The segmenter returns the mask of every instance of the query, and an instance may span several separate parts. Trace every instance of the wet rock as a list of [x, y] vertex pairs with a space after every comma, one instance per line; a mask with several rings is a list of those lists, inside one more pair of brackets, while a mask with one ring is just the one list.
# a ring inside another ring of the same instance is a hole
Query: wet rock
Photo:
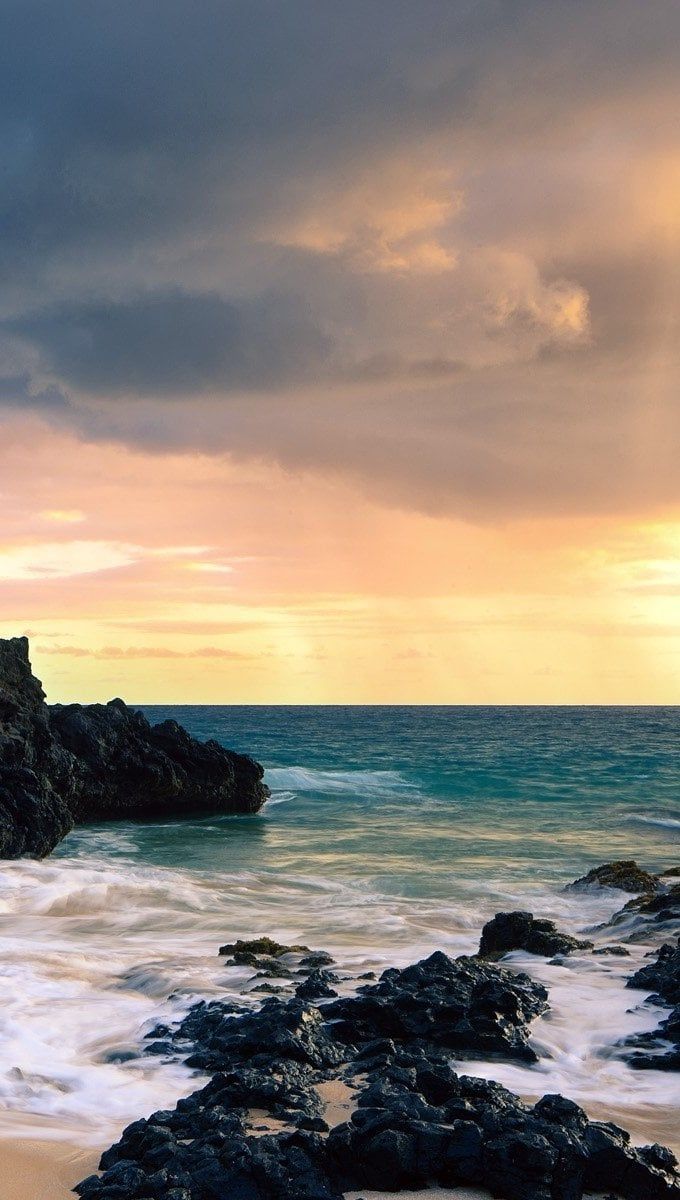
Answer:
[[670, 1014], [663, 1019], [656, 1030], [630, 1036], [622, 1044], [632, 1051], [624, 1056], [631, 1066], [637, 1069], [680, 1070], [680, 939], [677, 945], [665, 944], [657, 951], [654, 961], [647, 964], [634, 973], [627, 982], [627, 986], [651, 992], [649, 1003], [675, 1005]]
[[528, 1022], [547, 1008], [547, 991], [523, 974], [510, 973], [463, 957], [453, 961], [440, 951], [404, 970], [388, 969], [376, 985], [362, 987], [358, 996], [336, 1001], [325, 1007], [325, 1016], [339, 1022], [336, 1035], [353, 1044], [385, 1036], [397, 1041], [419, 1038], [447, 1047], [459, 1057], [508, 1057], [533, 1062], [537, 1057], [528, 1044]]
[[482, 958], [496, 958], [514, 950], [523, 950], [529, 953], [549, 957], [558, 954], [568, 954], [578, 950], [585, 950], [593, 948], [593, 942], [578, 939], [559, 931], [551, 920], [535, 919], [530, 912], [516, 911], [507, 913], [503, 912], [499, 913], [483, 927], [478, 955]]
[[116, 699], [105, 705], [47, 706], [40, 682], [32, 675], [27, 638], [0, 640], [0, 858], [45, 857], [77, 823], [101, 819], [133, 819], [212, 812], [256, 812], [269, 794], [262, 781], [263, 769], [253, 760], [226, 750], [214, 742], [200, 743], [172, 720], [152, 727], [143, 715]]
[[202, 1002], [191, 1008], [174, 1033], [173, 1040], [179, 1048], [187, 1044], [193, 1045], [193, 1051], [186, 1061], [188, 1065], [206, 1071], [220, 1071], [240, 1062], [251, 1061], [258, 1065], [273, 1058], [299, 1060], [317, 1068], [335, 1065], [343, 1059], [343, 1052], [329, 1033], [317, 1008], [308, 1005], [296, 998], [285, 1002], [272, 996], [254, 1013], [241, 1013], [238, 1019], [234, 1018], [233, 1006], [217, 1001], [208, 1004]]
[[638, 895], [645, 893], [650, 894], [655, 892], [658, 887], [658, 877], [651, 874], [639, 866], [635, 860], [617, 860], [612, 862], [603, 864], [592, 869], [586, 874], [567, 886], [566, 890], [577, 890], [595, 887], [602, 887], [613, 888]]
[[592, 950], [593, 955], [600, 956], [630, 957], [630, 951], [621, 945], [607, 945], [609, 946], [598, 947]]
[[631, 976], [627, 982], [627, 987], [643, 989], [655, 993], [654, 998], [660, 1003], [680, 1004], [680, 938], [676, 945], [668, 943], [661, 946], [657, 952], [653, 961], [643, 966]]
[[[338, 1200], [348, 1190], [480, 1186], [507, 1200], [580, 1200], [586, 1189], [612, 1191], [629, 1200], [680, 1200], [675, 1160], [662, 1146], [631, 1149], [628, 1136], [614, 1126], [590, 1122], [581, 1108], [561, 1096], [546, 1096], [531, 1108], [496, 1083], [457, 1074], [451, 1065], [451, 1032], [471, 1038], [477, 999], [485, 1015], [482, 1027], [499, 1039], [499, 1023], [505, 1023], [505, 1053], [512, 1024], [522, 1025], [545, 1006], [545, 991], [525, 978], [467, 958], [454, 962], [441, 953], [402, 971], [387, 971], [376, 986], [317, 1010], [296, 999], [266, 1002], [259, 1011], [241, 1012], [219, 1002], [195, 1006], [176, 1033], [183, 1045], [191, 1044], [204, 1069], [219, 1067], [207, 1085], [168, 1110], [128, 1126], [119, 1142], [101, 1157], [102, 1177], [92, 1176], [74, 1189], [85, 1200], [305, 1200]], [[323, 1081], [350, 1080], [360, 1093], [350, 1119], [328, 1131], [317, 1086]], [[397, 1013], [392, 1037], [373, 1036], [386, 1023], [389, 1004]], [[272, 1120], [286, 1126], [271, 1132]]]
[[631, 914], [638, 914], [646, 918], [648, 917], [657, 924], [668, 924], [680, 921], [680, 883], [673, 883], [654, 895], [637, 897], [630, 901], [610, 919], [612, 924], [617, 924], [624, 920]]
[[308, 954], [312, 953], [306, 945], [287, 945], [279, 943], [268, 937], [263, 936], [255, 939], [238, 940], [233, 943], [228, 943], [220, 947], [218, 952], [220, 956], [231, 956], [243, 959], [247, 956], [257, 959], [263, 956], [267, 958], [277, 959], [287, 954]]
[[333, 997], [337, 997], [337, 992], [332, 988], [331, 984], [338, 981], [338, 977], [327, 970], [314, 970], [309, 975], [296, 989], [296, 994], [299, 999], [312, 1000]]
[[300, 965], [303, 969], [314, 970], [327, 967], [333, 965], [335, 960], [327, 951], [313, 951], [300, 960]]

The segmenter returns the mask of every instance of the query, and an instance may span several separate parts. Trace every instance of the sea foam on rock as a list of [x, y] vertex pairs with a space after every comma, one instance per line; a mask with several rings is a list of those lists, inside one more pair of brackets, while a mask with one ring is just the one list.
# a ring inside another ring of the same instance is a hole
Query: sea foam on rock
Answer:
[[630, 1036], [624, 1046], [634, 1048], [626, 1057], [631, 1066], [639, 1069], [680, 1070], [680, 938], [676, 945], [663, 944], [657, 952], [654, 960], [640, 968], [627, 980], [627, 986], [653, 992], [648, 1001], [653, 1004], [673, 1006], [671, 1013], [661, 1021], [657, 1030]]
[[[74, 1189], [85, 1200], [341, 1200], [345, 1191], [418, 1189], [429, 1185], [485, 1187], [506, 1200], [579, 1200], [587, 1192], [602, 1191], [632, 1200], [680, 1200], [675, 1157], [660, 1145], [634, 1149], [627, 1134], [612, 1123], [590, 1122], [582, 1108], [559, 1095], [548, 1095], [530, 1107], [497, 1083], [457, 1074], [451, 1053], [488, 1051], [489, 1040], [507, 1056], [526, 1060], [526, 1023], [546, 1007], [546, 990], [522, 976], [465, 958], [452, 961], [440, 952], [404, 970], [386, 970], [378, 984], [354, 996], [315, 1008], [296, 999], [267, 1001], [260, 1010], [240, 1013], [218, 1002], [195, 1007], [179, 1027], [178, 1039], [194, 1049], [195, 1061], [216, 1072], [208, 1084], [169, 1110], [134, 1123], [101, 1159], [102, 1176], [91, 1176]], [[329, 1081], [337, 1081], [357, 1099], [348, 1119], [329, 1130], [320, 1097]]]
[[268, 797], [261, 766], [248, 757], [228, 751], [214, 741], [198, 742], [173, 720], [152, 726], [143, 715], [117, 699], [105, 704], [47, 706], [40, 682], [32, 675], [27, 638], [0, 640], [0, 858], [45, 857], [76, 824], [103, 819], [142, 819], [210, 813], [255, 813]]

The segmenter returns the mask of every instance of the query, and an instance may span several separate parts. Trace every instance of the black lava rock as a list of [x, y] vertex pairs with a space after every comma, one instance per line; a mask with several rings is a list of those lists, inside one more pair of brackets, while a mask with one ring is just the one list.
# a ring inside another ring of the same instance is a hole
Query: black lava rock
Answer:
[[543, 919], [535, 919], [530, 912], [516, 911], [507, 913], [503, 912], [499, 913], [483, 927], [479, 950], [479, 956], [483, 958], [493, 958], [501, 956], [513, 950], [521, 950], [541, 956], [551, 957], [556, 954], [568, 954], [574, 951], [592, 949], [593, 942], [581, 940], [557, 930], [554, 922]]
[[680, 1070], [680, 939], [677, 945], [665, 944], [658, 950], [654, 961], [644, 966], [634, 973], [627, 982], [627, 987], [643, 989], [652, 993], [648, 1000], [653, 1004], [675, 1006], [668, 1017], [662, 1020], [656, 1030], [630, 1036], [623, 1042], [624, 1047], [633, 1049], [625, 1057], [632, 1067], [639, 1069]]
[[547, 991], [525, 975], [503, 971], [464, 956], [454, 961], [437, 951], [427, 959], [403, 970], [391, 969], [384, 972], [376, 985], [362, 987], [358, 996], [335, 1001], [324, 1007], [324, 1015], [338, 1022], [336, 1035], [351, 1043], [385, 1037], [398, 1041], [407, 1041], [418, 1038], [449, 1048], [457, 1057], [512, 1058], [533, 1062], [537, 1057], [528, 1044], [528, 1022], [547, 1008]]
[[627, 982], [627, 987], [643, 989], [654, 993], [661, 1003], [680, 1004], [680, 938], [675, 946], [669, 943], [662, 945], [656, 953], [654, 961], [647, 964], [634, 973]]
[[268, 796], [261, 767], [250, 758], [230, 752], [213, 741], [198, 742], [173, 720], [152, 727], [143, 715], [116, 699], [105, 705], [46, 706], [40, 682], [32, 675], [27, 638], [0, 640], [0, 858], [45, 857], [78, 822], [117, 818], [134, 819], [207, 813], [256, 812]]
[[[615, 1126], [591, 1122], [576, 1104], [560, 1096], [546, 1096], [531, 1108], [496, 1083], [458, 1075], [451, 1064], [451, 1041], [486, 1051], [488, 1044], [526, 1059], [526, 1022], [545, 1007], [545, 991], [525, 978], [476, 961], [437, 954], [403, 971], [386, 971], [377, 985], [317, 1010], [294, 998], [285, 1003], [270, 999], [257, 1011], [243, 1011], [219, 1002], [194, 1006], [172, 1038], [194, 1050], [189, 1061], [216, 1072], [207, 1085], [175, 1106], [129, 1126], [119, 1142], [101, 1157], [102, 1176], [91, 1176], [74, 1189], [85, 1200], [339, 1200], [347, 1190], [480, 1186], [507, 1200], [580, 1200], [585, 1191], [613, 1190], [626, 1200], [680, 1200], [675, 1158], [660, 1146], [632, 1149], [627, 1134]], [[318, 1084], [333, 1080], [353, 1084], [357, 1102], [347, 1121], [328, 1130]], [[513, 1042], [513, 1027], [523, 1035]]]

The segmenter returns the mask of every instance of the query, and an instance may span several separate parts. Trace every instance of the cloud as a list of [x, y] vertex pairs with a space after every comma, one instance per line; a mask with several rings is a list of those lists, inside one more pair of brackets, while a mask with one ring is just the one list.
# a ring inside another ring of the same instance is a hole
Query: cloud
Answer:
[[[123, 542], [92, 539], [75, 539], [52, 542], [37, 542], [0, 547], [0, 579], [7, 582], [32, 580], [45, 582], [131, 567], [139, 563], [168, 560], [174, 560], [184, 568], [231, 571], [232, 567], [222, 564], [215, 568], [210, 562], [192, 562], [193, 555], [207, 552], [207, 547], [174, 546], [148, 547]], [[56, 520], [64, 522], [64, 514], [58, 512]], [[66, 513], [66, 523], [73, 519], [73, 514]]]
[[69, 407], [68, 399], [62, 390], [53, 384], [40, 388], [33, 388], [29, 372], [17, 375], [0, 376], [0, 407], [12, 410], [29, 408], [47, 414], [62, 415]]
[[5, 327], [29, 340], [42, 350], [49, 368], [68, 384], [92, 393], [131, 392], [138, 394], [183, 395], [220, 388], [246, 390], [286, 386], [314, 375], [330, 356], [331, 342], [297, 303], [288, 298], [271, 297], [234, 304], [214, 295], [192, 295], [179, 291], [137, 297], [126, 302], [66, 304], [15, 319]]
[[9, 581], [33, 580], [44, 581], [94, 573], [129, 566], [137, 560], [140, 552], [136, 547], [101, 541], [76, 540], [68, 543], [55, 542], [0, 548], [0, 580]]
[[[30, 414], [94, 442], [117, 441], [163, 454], [196, 452], [277, 462], [290, 471], [341, 474], [386, 503], [468, 516], [653, 507], [680, 500], [677, 472], [680, 297], [676, 285], [680, 246], [675, 209], [678, 157], [676, 56], [680, 11], [675, 1], [568, 4], [378, 0], [224, 3], [166, 0], [162, 22], [149, 4], [8, 0], [0, 59], [1, 147], [3, 158], [0, 350], [0, 410]], [[638, 433], [650, 407], [655, 415], [646, 441]]]
[[112, 660], [147, 659], [186, 659], [203, 658], [240, 661], [260, 657], [218, 647], [209, 646], [188, 650], [177, 650], [170, 647], [120, 646], [107, 646], [97, 649], [57, 644], [51, 645], [40, 645], [36, 647], [37, 652], [45, 655]]

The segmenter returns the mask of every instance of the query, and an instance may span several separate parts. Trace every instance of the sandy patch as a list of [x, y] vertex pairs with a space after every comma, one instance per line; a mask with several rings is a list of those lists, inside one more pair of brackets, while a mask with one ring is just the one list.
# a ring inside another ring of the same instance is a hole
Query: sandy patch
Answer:
[[[466, 1187], [448, 1188], [433, 1187], [427, 1189], [408, 1191], [402, 1191], [397, 1193], [368, 1190], [344, 1193], [345, 1200], [389, 1200], [393, 1200], [397, 1197], [401, 1200], [493, 1200], [492, 1194], [486, 1190]], [[606, 1197], [592, 1196], [584, 1196], [584, 1200], [606, 1200]]]
[[68, 1142], [44, 1140], [34, 1141], [21, 1139], [12, 1141], [0, 1138], [0, 1170], [2, 1200], [74, 1200], [73, 1186], [96, 1171], [101, 1151], [72, 1146]]
[[344, 1193], [345, 1200], [385, 1200], [389, 1197], [399, 1196], [399, 1200], [492, 1200], [492, 1194], [485, 1190], [466, 1188], [465, 1187], [449, 1189], [434, 1187], [433, 1188], [395, 1193], [367, 1190]]
[[349, 1120], [351, 1114], [356, 1107], [357, 1090], [341, 1080], [332, 1080], [314, 1085], [315, 1089], [324, 1105], [323, 1115], [328, 1125], [332, 1128]]

